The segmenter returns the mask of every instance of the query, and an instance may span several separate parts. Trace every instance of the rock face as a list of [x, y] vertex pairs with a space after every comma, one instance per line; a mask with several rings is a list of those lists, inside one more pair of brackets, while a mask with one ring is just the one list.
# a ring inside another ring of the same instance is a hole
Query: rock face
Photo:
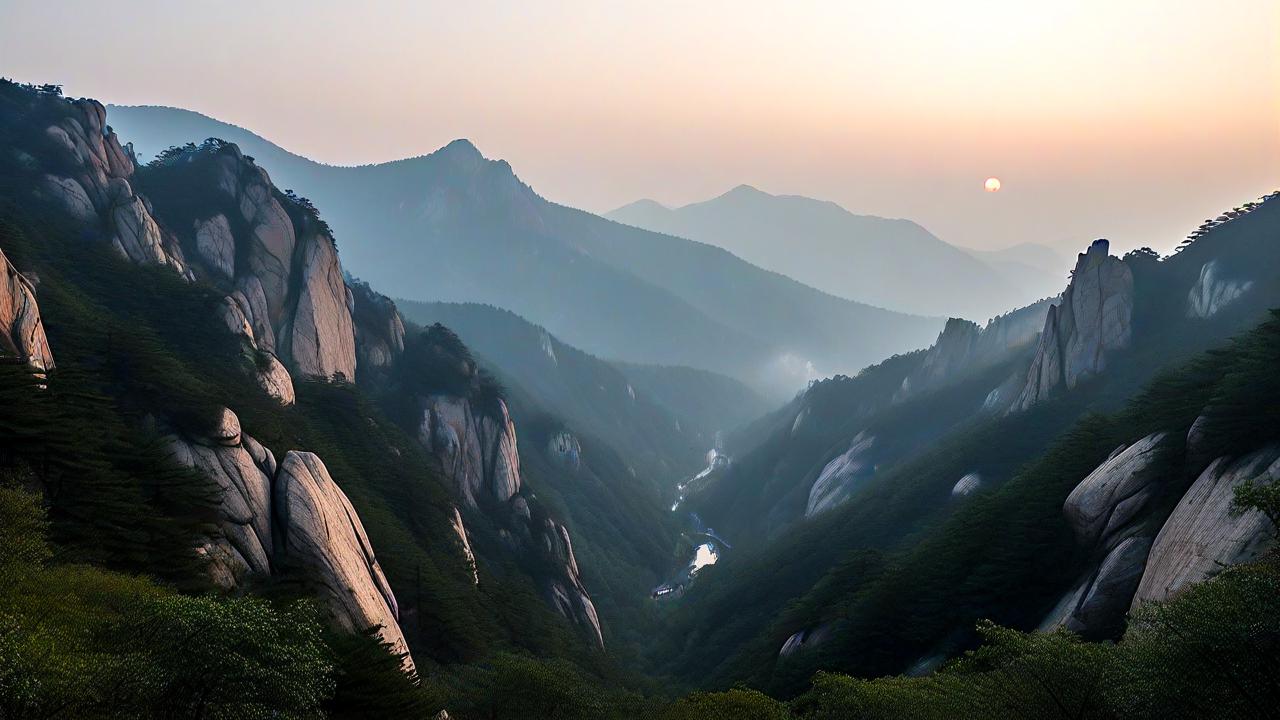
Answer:
[[358, 632], [374, 626], [380, 626], [379, 634], [404, 661], [409, 670], [413, 666], [398, 620], [399, 611], [394, 595], [374, 554], [359, 517], [344, 494], [333, 481], [323, 463], [314, 454], [289, 451], [280, 464], [273, 490], [274, 509], [278, 530], [275, 538], [281, 561], [302, 565], [317, 579], [337, 622], [349, 631]]
[[470, 569], [474, 584], [478, 585], [479, 581], [478, 574], [478, 568], [462, 518], [458, 508], [452, 508], [451, 527], [458, 539], [465, 559]]
[[981, 476], [977, 473], [968, 473], [961, 478], [953, 487], [951, 493], [951, 497], [964, 497], [972, 494], [978, 490], [981, 486], [982, 482]]
[[[940, 386], [955, 379], [965, 373], [988, 367], [1009, 357], [1009, 353], [1034, 341], [1048, 311], [1050, 301], [1042, 301], [992, 319], [984, 328], [964, 319], [950, 318], [935, 342], [926, 352], [918, 368], [905, 377], [894, 399], [900, 401], [914, 394]], [[993, 404], [999, 401], [998, 395], [992, 398]]]
[[547, 555], [561, 570], [560, 577], [550, 579], [549, 590], [553, 605], [564, 616], [572, 620], [590, 636], [598, 647], [603, 647], [604, 643], [599, 619], [593, 603], [582, 582], [568, 531], [565, 527], [547, 518], [544, 523], [542, 535], [544, 545], [548, 547]]
[[911, 386], [924, 387], [935, 385], [954, 375], [962, 369], [968, 366], [977, 347], [981, 330], [976, 323], [958, 318], [949, 318], [934, 345], [929, 348]]
[[457, 496], [470, 508], [478, 507], [481, 499], [485, 497], [504, 504], [520, 490], [519, 458], [516, 448], [515, 428], [504, 402], [499, 401], [493, 414], [476, 413], [468, 399], [444, 395], [434, 395], [424, 399], [418, 440], [441, 460], [446, 477], [451, 483]]
[[13, 267], [6, 256], [0, 250], [0, 355], [11, 357], [29, 365], [34, 370], [41, 372], [54, 368], [54, 361], [41, 318], [33, 285]]
[[92, 100], [66, 101], [67, 114], [45, 129], [45, 134], [59, 150], [61, 165], [72, 169], [70, 177], [47, 175], [42, 189], [74, 218], [86, 223], [100, 222], [107, 230], [110, 241], [124, 256], [136, 263], [169, 266], [188, 280], [193, 278], [177, 238], [161, 229], [146, 201], [134, 193], [131, 182], [136, 167], [131, 155], [122, 148], [114, 132], [105, 125], [106, 113], [102, 105]]
[[796, 632], [787, 639], [779, 650], [779, 659], [792, 657], [802, 652], [813, 648], [825, 641], [832, 634], [833, 624], [828, 622], [812, 628], [807, 628]]
[[1151, 546], [1151, 539], [1142, 537], [1128, 537], [1115, 546], [1105, 557], [1091, 581], [1087, 584], [1084, 594], [1066, 621], [1066, 628], [1089, 639], [1105, 637], [1116, 634], [1122, 627], [1125, 613], [1142, 576]]
[[577, 470], [581, 462], [581, 446], [576, 436], [567, 431], [561, 431], [554, 434], [548, 441], [548, 454], [566, 469]]
[[301, 277], [297, 279], [301, 289], [293, 317], [291, 339], [285, 353], [303, 375], [354, 381], [356, 363], [355, 336], [348, 295], [333, 242], [326, 234], [318, 233], [303, 245]]
[[501, 527], [500, 534], [512, 550], [529, 558], [534, 566], [548, 569], [537, 574], [547, 599], [558, 612], [581, 628], [598, 647], [603, 647], [603, 636], [596, 609], [583, 583], [567, 529], [536, 508], [537, 502], [524, 494], [514, 425], [504, 402], [499, 399], [488, 412], [478, 412], [469, 399], [450, 395], [433, 395], [419, 400], [422, 410], [418, 439], [437, 459], [456, 496], [468, 510], [486, 512]]
[[854, 437], [849, 447], [846, 451], [829, 462], [820, 473], [810, 490], [805, 517], [812, 517], [843, 502], [863, 480], [875, 472], [868, 455], [875, 444], [875, 438], [864, 431]]
[[[344, 281], [334, 241], [322, 224], [301, 205], [277, 192], [267, 173], [232, 144], [221, 144], [199, 152], [210, 154], [216, 180], [209, 194], [222, 198], [223, 205], [238, 208], [238, 223], [232, 223], [220, 211], [195, 222], [195, 242], [212, 278], [224, 278], [230, 298], [238, 305], [252, 329], [255, 348], [276, 355], [283, 365], [306, 377], [355, 380], [357, 354], [351, 295]], [[233, 231], [237, 224], [248, 229], [241, 236]], [[282, 202], [297, 210], [292, 216]]]
[[1188, 293], [1188, 301], [1187, 316], [1194, 318], [1209, 318], [1249, 290], [1253, 285], [1252, 281], [1242, 280], [1230, 280], [1223, 278], [1216, 260], [1205, 263], [1201, 268], [1198, 280]]
[[1127, 447], [1119, 449], [1080, 483], [1069, 495], [1064, 505], [1064, 512], [1081, 544], [1091, 547], [1101, 541], [1105, 544], [1136, 517], [1158, 490], [1161, 477], [1152, 469], [1167, 433], [1153, 433]]
[[1050, 307], [1036, 352], [1021, 393], [1012, 408], [1024, 411], [1061, 388], [1074, 388], [1082, 379], [1105, 370], [1108, 354], [1129, 345], [1134, 298], [1132, 273], [1122, 260], [1109, 256], [1109, 241], [1097, 240], [1078, 258], [1071, 281], [1058, 304]]
[[[219, 537], [210, 538], [203, 547], [210, 560], [210, 573], [216, 583], [225, 589], [233, 588], [250, 574], [269, 574], [271, 570], [272, 537], [271, 526], [271, 483], [275, 470], [275, 461], [268, 451], [250, 438], [237, 431], [233, 444], [222, 432], [192, 440], [176, 437], [170, 438], [170, 451], [177, 462], [202, 472], [218, 485]], [[258, 451], [257, 458], [251, 448]]]
[[1095, 563], [1049, 614], [1040, 627], [1046, 629], [1064, 626], [1090, 640], [1114, 636], [1122, 629], [1125, 614], [1143, 573], [1152, 544], [1151, 531], [1145, 520], [1145, 511], [1161, 489], [1164, 478], [1158, 463], [1168, 433], [1153, 433], [1126, 447], [1117, 448], [1109, 457], [1077, 485], [1064, 503], [1064, 513], [1080, 544], [1093, 550]]
[[172, 459], [205, 475], [218, 487], [218, 532], [205, 541], [198, 551], [207, 559], [210, 576], [223, 589], [233, 589], [253, 575], [267, 576], [288, 566], [301, 568], [315, 581], [337, 625], [355, 633], [377, 625], [382, 639], [403, 655], [406, 670], [414, 667], [399, 625], [396, 600], [374, 554], [358, 516], [317, 455], [290, 451], [278, 465], [271, 451], [242, 431], [237, 416], [226, 408], [211, 433], [199, 438], [169, 437]]
[[1234, 488], [1247, 480], [1263, 483], [1273, 483], [1280, 479], [1280, 446], [1271, 445], [1238, 459], [1220, 458], [1211, 463], [1186, 492], [1157, 535], [1144, 573], [1132, 603], [1134, 608], [1147, 601], [1168, 599], [1189, 585], [1210, 578], [1227, 565], [1248, 561], [1258, 556], [1274, 539], [1269, 519], [1254, 509], [1234, 518], [1230, 513]]
[[355, 324], [355, 333], [357, 353], [357, 366], [361, 372], [388, 367], [403, 353], [405, 345], [405, 328], [401, 317], [393, 302], [384, 296], [372, 291], [366, 283], [354, 282], [349, 285], [354, 303], [353, 320]]

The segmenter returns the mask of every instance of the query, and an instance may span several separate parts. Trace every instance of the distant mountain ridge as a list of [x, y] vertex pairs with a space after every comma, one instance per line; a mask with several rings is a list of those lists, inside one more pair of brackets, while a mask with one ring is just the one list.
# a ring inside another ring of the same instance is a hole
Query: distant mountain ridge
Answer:
[[640, 200], [607, 213], [605, 217], [633, 226], [713, 244], [762, 267], [773, 270], [836, 296], [905, 312], [960, 316], [981, 320], [1056, 292], [1062, 273], [1043, 271], [1044, 255], [1019, 246], [1008, 251], [976, 252], [949, 245], [912, 220], [855, 214], [832, 202], [794, 195], [775, 195], [741, 184], [716, 198], [671, 209], [652, 200]]
[[547, 201], [518, 179], [508, 162], [487, 160], [470, 142], [460, 139], [429, 155], [359, 168], [326, 166], [286, 151], [249, 132], [188, 111], [153, 107], [112, 107], [114, 128], [144, 156], [166, 147], [218, 136], [238, 143], [247, 154], [271, 164], [277, 182], [315, 201], [336, 233], [346, 268], [385, 292], [410, 300], [481, 303], [512, 309], [572, 345], [600, 357], [631, 362], [687, 366], [722, 373], [747, 382], [775, 398], [788, 397], [810, 379], [839, 372], [852, 372], [885, 356], [927, 345], [942, 325], [942, 319], [912, 316], [848, 301], [755, 266], [717, 247], [627, 226]]

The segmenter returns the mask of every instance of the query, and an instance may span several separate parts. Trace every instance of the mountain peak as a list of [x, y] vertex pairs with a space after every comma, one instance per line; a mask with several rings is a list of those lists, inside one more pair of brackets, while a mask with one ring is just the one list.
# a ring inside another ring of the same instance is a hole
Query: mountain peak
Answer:
[[772, 197], [769, 193], [764, 192], [753, 186], [746, 184], [740, 184], [723, 194], [720, 198], [745, 198]]
[[480, 160], [484, 157], [475, 144], [468, 139], [464, 138], [460, 138], [452, 141], [438, 151], [437, 154], [444, 156], [470, 160]]

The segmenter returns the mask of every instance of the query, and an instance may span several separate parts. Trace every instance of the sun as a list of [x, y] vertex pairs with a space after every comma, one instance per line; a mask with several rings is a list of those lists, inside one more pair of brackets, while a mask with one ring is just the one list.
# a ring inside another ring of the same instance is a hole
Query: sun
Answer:
[[1002, 184], [999, 178], [994, 177], [990, 177], [985, 180], [984, 187], [985, 190], [992, 193], [1000, 191]]

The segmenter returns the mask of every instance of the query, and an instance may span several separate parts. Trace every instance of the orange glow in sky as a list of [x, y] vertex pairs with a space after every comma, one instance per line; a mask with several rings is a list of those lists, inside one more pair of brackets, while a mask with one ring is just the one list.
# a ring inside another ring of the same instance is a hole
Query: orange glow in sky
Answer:
[[[986, 248], [1036, 241], [1075, 253], [1094, 237], [1110, 237], [1117, 251], [1146, 244], [1166, 252], [1202, 220], [1280, 186], [1280, 7], [1275, 0], [1176, 2], [1162, 0], [1082, 0], [1065, 4], [1019, 0], [883, 0], [779, 3], [751, 0], [688, 2], [278, 2], [227, 1], [212, 13], [187, 3], [6, 0], [0, 8], [0, 72], [23, 81], [63, 83], [69, 93], [119, 103], [182, 106], [245, 127], [295, 152], [329, 163], [368, 163], [427, 153], [460, 136], [472, 139], [488, 156], [507, 159], [524, 180], [549, 199], [600, 213], [645, 196], [674, 206], [711, 197], [739, 184], [835, 201], [854, 212], [912, 218], [951, 243]], [[982, 202], [972, 185], [994, 167], [1017, 179], [1018, 193], [1003, 193], [999, 205]]]

